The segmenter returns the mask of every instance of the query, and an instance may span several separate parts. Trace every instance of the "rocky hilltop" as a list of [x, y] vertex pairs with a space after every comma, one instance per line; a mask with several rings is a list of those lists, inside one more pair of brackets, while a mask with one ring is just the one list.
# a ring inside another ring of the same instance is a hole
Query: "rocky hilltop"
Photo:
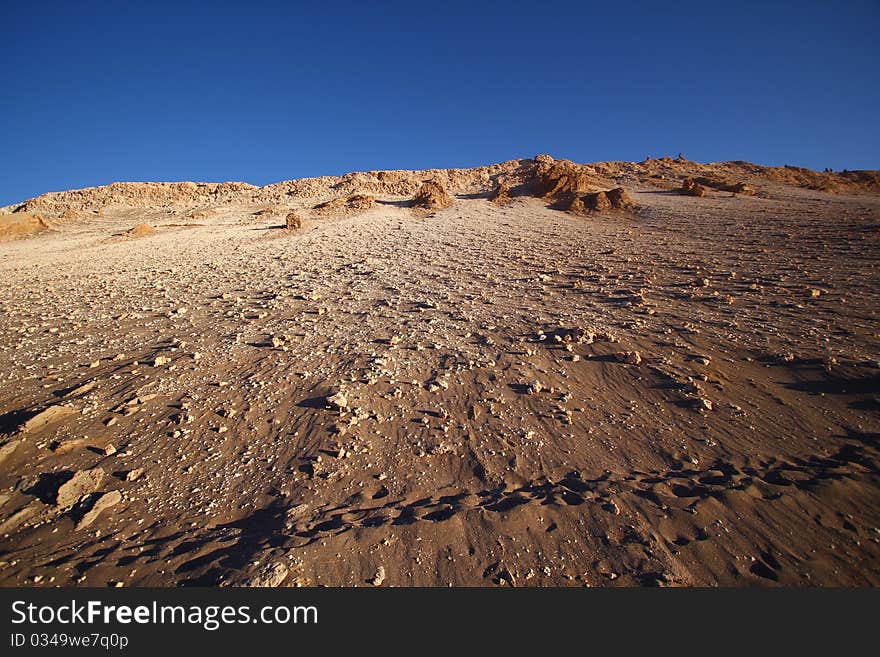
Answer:
[[452, 195], [474, 195], [491, 194], [502, 184], [517, 194], [545, 196], [570, 195], [574, 192], [594, 192], [622, 185], [644, 185], [660, 189], [678, 189], [688, 180], [700, 179], [702, 186], [724, 191], [738, 187], [742, 192], [755, 193], [763, 183], [781, 183], [834, 193], [880, 193], [880, 171], [819, 172], [797, 167], [766, 167], [738, 161], [707, 164], [672, 158], [648, 159], [642, 162], [606, 162], [582, 164], [541, 155], [533, 159], [514, 160], [470, 169], [432, 169], [416, 171], [370, 171], [286, 181], [259, 187], [242, 182], [202, 183], [186, 182], [156, 183], [119, 182], [104, 186], [44, 194], [19, 204], [1, 208], [6, 213], [23, 212], [40, 215], [45, 219], [67, 220], [118, 208], [161, 208], [184, 213], [226, 204], [295, 204], [298, 199], [325, 201], [357, 194], [378, 197], [412, 197], [426, 181], [436, 181]]

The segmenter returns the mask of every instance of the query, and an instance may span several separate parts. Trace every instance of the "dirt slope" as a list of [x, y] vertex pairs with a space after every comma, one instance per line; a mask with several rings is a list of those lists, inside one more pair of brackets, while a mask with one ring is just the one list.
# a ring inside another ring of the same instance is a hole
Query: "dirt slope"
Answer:
[[[624, 186], [638, 207], [630, 212], [590, 212], [577, 217], [531, 195], [539, 162], [527, 160], [467, 171], [384, 172], [284, 183], [266, 188], [206, 186], [117, 187], [47, 195], [24, 205], [51, 216], [81, 212], [50, 233], [0, 245], [0, 585], [229, 585], [258, 582], [267, 566], [279, 585], [880, 585], [878, 269], [879, 198], [866, 188], [819, 192], [736, 163], [714, 165], [669, 161], [589, 165], [569, 195]], [[711, 190], [701, 199], [677, 193], [683, 179], [701, 175], [751, 184], [755, 196]], [[455, 196], [453, 205], [433, 214], [415, 213], [407, 204], [425, 180], [436, 180]], [[376, 203], [358, 214], [323, 217], [312, 211], [320, 202], [367, 193]], [[283, 228], [286, 208], [312, 218], [299, 230]], [[503, 182], [512, 200], [500, 205], [484, 199]], [[156, 231], [133, 240], [124, 232], [145, 223]]]

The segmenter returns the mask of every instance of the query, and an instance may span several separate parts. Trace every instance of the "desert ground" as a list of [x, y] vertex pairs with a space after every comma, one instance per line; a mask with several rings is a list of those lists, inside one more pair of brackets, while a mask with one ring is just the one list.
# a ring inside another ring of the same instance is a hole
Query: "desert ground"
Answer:
[[132, 183], [50, 194], [2, 210], [0, 256], [0, 583], [4, 586], [841, 586], [880, 585], [880, 271], [880, 176], [875, 172], [820, 173], [731, 162], [708, 165], [672, 158], [579, 165], [542, 156], [474, 169], [360, 173], [256, 187], [242, 183]]

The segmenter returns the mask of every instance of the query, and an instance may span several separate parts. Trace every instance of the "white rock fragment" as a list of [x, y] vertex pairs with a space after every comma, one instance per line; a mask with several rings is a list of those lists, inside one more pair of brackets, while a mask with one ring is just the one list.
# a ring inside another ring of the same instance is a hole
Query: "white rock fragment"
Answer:
[[289, 571], [286, 565], [280, 562], [274, 562], [264, 566], [256, 573], [243, 580], [241, 584], [242, 587], [258, 587], [262, 588], [277, 587], [287, 578]]
[[134, 481], [138, 479], [142, 476], [144, 472], [144, 468], [137, 468], [127, 472], [125, 476], [126, 481]]
[[381, 586], [384, 582], [386, 578], [386, 572], [383, 566], [379, 566], [370, 582], [374, 586]]
[[349, 402], [345, 393], [341, 389], [326, 398], [327, 404], [338, 410], [345, 410], [349, 408]]

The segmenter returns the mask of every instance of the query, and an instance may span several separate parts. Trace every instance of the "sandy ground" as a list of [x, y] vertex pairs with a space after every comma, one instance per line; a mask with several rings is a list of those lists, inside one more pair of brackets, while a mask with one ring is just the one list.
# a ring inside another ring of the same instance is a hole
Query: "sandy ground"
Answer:
[[[278, 230], [279, 220], [230, 203], [186, 227], [159, 210], [115, 210], [0, 247], [0, 585], [380, 585], [385, 586], [880, 585], [880, 367], [878, 196], [844, 196], [774, 184], [759, 198], [717, 193], [697, 199], [637, 184], [629, 188], [640, 209], [632, 215], [571, 216], [532, 198], [516, 198], [506, 207], [464, 196], [433, 216], [416, 215], [397, 197], [355, 216], [315, 220], [299, 231]], [[144, 221], [158, 232], [136, 239], [118, 234]]]

